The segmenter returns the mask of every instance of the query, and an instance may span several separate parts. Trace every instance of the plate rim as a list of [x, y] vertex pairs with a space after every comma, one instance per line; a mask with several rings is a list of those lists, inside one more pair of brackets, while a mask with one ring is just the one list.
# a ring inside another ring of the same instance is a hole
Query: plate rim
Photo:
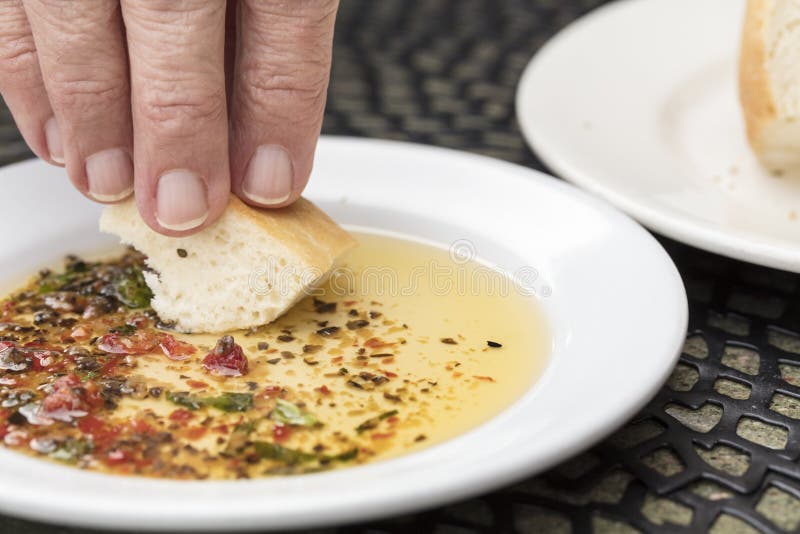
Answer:
[[[438, 485], [448, 489], [421, 490], [415, 495], [407, 495], [404, 501], [396, 500], [373, 510], [360, 509], [357, 517], [353, 517], [350, 512], [334, 511], [319, 517], [297, 516], [267, 525], [259, 514], [252, 516], [249, 523], [225, 524], [186, 522], [179, 524], [157, 524], [146, 521], [136, 525], [130, 522], [119, 524], [110, 515], [81, 516], [68, 509], [52, 507], [45, 511], [40, 509], [32, 511], [19, 507], [20, 502], [7, 501], [7, 496], [0, 492], [0, 508], [5, 512], [23, 516], [36, 520], [106, 528], [129, 528], [133, 526], [148, 530], [180, 529], [215, 530], [223, 528], [241, 530], [260, 530], [276, 528], [295, 528], [337, 524], [372, 519], [390, 514], [396, 514], [437, 505], [488, 491], [528, 476], [532, 470], [537, 472], [584, 449], [611, 432], [637, 412], [658, 390], [671, 371], [680, 353], [688, 321], [688, 307], [682, 279], [670, 257], [656, 240], [627, 216], [612, 207], [572, 186], [536, 170], [481, 155], [450, 149], [411, 143], [350, 137], [333, 137], [323, 136], [319, 144], [325, 150], [334, 150], [347, 147], [387, 150], [405, 155], [422, 151], [434, 157], [454, 157], [501, 169], [503, 174], [525, 176], [576, 197], [580, 203], [588, 203], [589, 207], [605, 212], [607, 216], [617, 218], [642, 237], [662, 259], [672, 278], [664, 285], [673, 285], [677, 291], [669, 305], [675, 305], [678, 315], [672, 325], [670, 337], [674, 346], [664, 348], [664, 363], [660, 372], [654, 374], [638, 401], [606, 418], [605, 422], [549, 454], [528, 458], [525, 463], [512, 465], [507, 463], [493, 471], [482, 471], [460, 479], [460, 486], [439, 481]], [[481, 428], [484, 424], [460, 436], [402, 458], [421, 456], [432, 450], [443, 448]], [[38, 464], [46, 463], [11, 451], [0, 450], [0, 466], [8, 455]], [[177, 486], [192, 483], [184, 481], [144, 479], [148, 484]], [[8, 167], [23, 167], [37, 160], [30, 160], [0, 169], [0, 174], [8, 173]], [[545, 371], [531, 389], [544, 380], [553, 369], [549, 362]], [[200, 483], [219, 487], [243, 482], [215, 482]], [[85, 472], [82, 474], [107, 480], [109, 475]], [[48, 467], [75, 471], [70, 467], [54, 466], [48, 463]], [[344, 469], [340, 473], [369, 467], [368, 466]], [[371, 465], [383, 465], [397, 460], [388, 460]], [[318, 475], [304, 475], [304, 477], [331, 476], [327, 473]], [[421, 497], [426, 499], [423, 507], [419, 502]], [[142, 479], [135, 479], [135, 486]]]

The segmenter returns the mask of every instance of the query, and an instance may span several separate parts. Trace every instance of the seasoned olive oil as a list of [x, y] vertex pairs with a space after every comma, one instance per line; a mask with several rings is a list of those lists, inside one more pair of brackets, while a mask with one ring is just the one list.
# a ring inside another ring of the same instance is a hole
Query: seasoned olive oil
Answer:
[[147, 306], [147, 288], [140, 283], [143, 258], [134, 252], [103, 262], [70, 261], [64, 273], [45, 273], [5, 301], [0, 336], [0, 433], [6, 446], [38, 456], [104, 472], [176, 478], [240, 478], [309, 472], [386, 459], [444, 441], [488, 420], [521, 396], [541, 373], [551, 345], [544, 318], [535, 301], [498, 272], [450, 251], [389, 236], [357, 233], [358, 243], [324, 285], [275, 322], [259, 328], [220, 335], [183, 334], [169, 330]]

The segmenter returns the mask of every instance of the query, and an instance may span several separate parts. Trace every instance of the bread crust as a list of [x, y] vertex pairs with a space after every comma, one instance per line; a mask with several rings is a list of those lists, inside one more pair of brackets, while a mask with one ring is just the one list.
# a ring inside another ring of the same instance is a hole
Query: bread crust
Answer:
[[307, 265], [318, 268], [325, 272], [330, 264], [344, 252], [355, 246], [356, 240], [332, 220], [326, 214], [310, 201], [302, 197], [289, 206], [275, 209], [254, 208], [241, 201], [238, 197], [231, 195], [227, 209], [231, 213], [226, 215], [240, 216], [250, 220], [305, 261]]
[[765, 130], [771, 122], [777, 120], [777, 110], [774, 96], [771, 89], [767, 67], [767, 53], [765, 40], [766, 20], [774, 0], [748, 0], [746, 8], [741, 47], [739, 69], [739, 93], [745, 121], [748, 139], [756, 155], [761, 157], [764, 151], [763, 136]]

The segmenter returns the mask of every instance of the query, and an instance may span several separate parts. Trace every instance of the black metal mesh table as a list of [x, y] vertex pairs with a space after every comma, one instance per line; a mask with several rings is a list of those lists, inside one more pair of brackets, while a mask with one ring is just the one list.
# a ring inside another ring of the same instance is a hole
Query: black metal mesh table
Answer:
[[[348, 533], [414, 532], [701, 532], [800, 531], [800, 304], [800, 276], [730, 260], [662, 239], [682, 274], [690, 298], [690, 330], [681, 360], [667, 384], [636, 418], [602, 444], [551, 471], [489, 495], [411, 516], [330, 530]], [[337, 30], [334, 67], [324, 132], [415, 141], [481, 153], [546, 170], [525, 145], [515, 122], [513, 101], [516, 82], [530, 57], [549, 37], [573, 19], [600, 4], [602, 0], [418, 0], [343, 0]], [[5, 111], [0, 119], [0, 164], [15, 161], [29, 155]], [[2, 532], [66, 534], [78, 531], [0, 517]]]

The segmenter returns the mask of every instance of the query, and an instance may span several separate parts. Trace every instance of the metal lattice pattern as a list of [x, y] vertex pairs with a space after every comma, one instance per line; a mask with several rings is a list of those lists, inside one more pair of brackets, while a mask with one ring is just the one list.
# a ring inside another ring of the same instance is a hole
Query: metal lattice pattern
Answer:
[[[690, 331], [683, 356], [667, 385], [634, 420], [597, 447], [545, 474], [479, 498], [411, 516], [331, 530], [346, 533], [417, 532], [458, 533], [481, 532], [767, 532], [800, 531], [800, 305], [800, 276], [740, 263], [662, 239], [682, 273], [690, 299]], [[416, 0], [343, 0], [338, 21], [333, 74], [324, 132], [415, 141], [482, 153], [542, 169], [542, 165], [526, 147], [515, 123], [513, 102], [516, 83], [529, 58], [550, 36], [573, 19], [600, 4], [602, 0]], [[0, 117], [0, 164], [29, 156], [5, 112]], [[63, 534], [77, 532], [3, 517], [2, 532]]]

